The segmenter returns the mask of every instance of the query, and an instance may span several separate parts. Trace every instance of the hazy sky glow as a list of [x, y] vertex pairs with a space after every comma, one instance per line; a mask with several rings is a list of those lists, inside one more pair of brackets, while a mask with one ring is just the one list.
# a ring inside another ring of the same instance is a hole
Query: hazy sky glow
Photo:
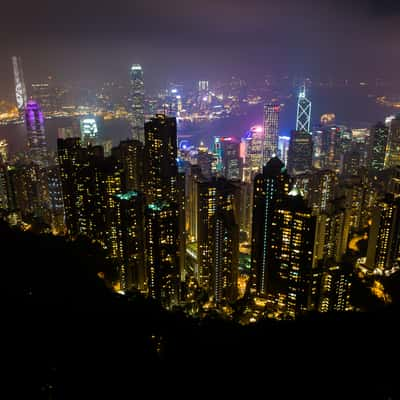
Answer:
[[400, 53], [398, 49], [400, 34], [400, 2], [393, 0], [360, 0], [356, 1], [310, 0], [207, 0], [199, 1], [171, 0], [167, 2], [158, 0], [71, 0], [67, 2], [44, 0], [37, 2], [23, 1], [3, 3], [0, 18], [0, 90], [8, 91], [11, 70], [9, 57], [16, 53], [23, 57], [27, 80], [37, 80], [51, 73], [61, 79], [108, 79], [113, 76], [123, 78], [127, 65], [137, 62], [142, 63], [149, 78], [157, 85], [169, 79], [187, 79], [223, 77], [235, 73], [251, 76], [260, 75], [268, 71], [326, 76], [369, 77], [396, 76], [400, 66]]

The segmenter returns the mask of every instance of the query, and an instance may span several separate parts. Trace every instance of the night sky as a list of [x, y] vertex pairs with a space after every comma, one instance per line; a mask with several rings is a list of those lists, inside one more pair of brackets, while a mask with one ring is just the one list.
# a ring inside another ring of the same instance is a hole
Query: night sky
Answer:
[[48, 0], [16, 2], [9, 0], [0, 7], [0, 98], [10, 96], [12, 78], [10, 56], [17, 54], [23, 57], [25, 75], [28, 82], [39, 80], [50, 74], [61, 80], [83, 80], [124, 79], [130, 63], [141, 63], [145, 69], [147, 87], [165, 85], [166, 80], [213, 79], [238, 74], [246, 78], [261, 76], [265, 73], [285, 73], [319, 77], [356, 78], [395, 77], [400, 68], [400, 2], [393, 0], [360, 0], [356, 1], [310, 0], [204, 0], [200, 1], [178, 0], [163, 1], [159, 0], [71, 0], [63, 2]]

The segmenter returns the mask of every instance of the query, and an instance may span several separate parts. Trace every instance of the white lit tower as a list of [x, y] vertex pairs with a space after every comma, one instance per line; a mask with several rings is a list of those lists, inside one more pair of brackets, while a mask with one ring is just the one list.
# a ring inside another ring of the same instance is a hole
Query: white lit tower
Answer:
[[21, 115], [24, 113], [27, 102], [27, 96], [22, 67], [22, 62], [20, 57], [14, 56], [13, 55], [12, 60], [14, 77], [15, 87], [16, 100], [18, 109]]
[[144, 124], [145, 120], [144, 113], [144, 86], [143, 71], [142, 67], [138, 64], [131, 65], [130, 76], [130, 84], [129, 103], [131, 115], [131, 126], [132, 138], [140, 141], [144, 145], [145, 141], [144, 136]]
[[310, 132], [311, 118], [311, 112], [312, 104], [310, 100], [306, 96], [306, 87], [307, 86], [303, 85], [300, 90], [298, 98], [297, 111], [296, 131], [303, 131]]
[[277, 155], [278, 151], [279, 129], [279, 122], [280, 106], [277, 104], [266, 104], [264, 107], [264, 137], [263, 160], [263, 166], [273, 157]]

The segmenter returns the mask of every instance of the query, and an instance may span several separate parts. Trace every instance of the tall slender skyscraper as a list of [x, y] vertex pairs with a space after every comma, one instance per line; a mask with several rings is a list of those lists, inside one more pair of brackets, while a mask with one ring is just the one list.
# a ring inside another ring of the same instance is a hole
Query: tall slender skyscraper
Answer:
[[173, 203], [177, 203], [177, 181], [178, 171], [176, 159], [177, 159], [177, 132], [176, 119], [160, 114], [145, 123], [145, 134], [146, 138], [145, 149], [146, 171], [146, 182], [145, 191], [149, 204], [158, 200], [164, 200]]
[[278, 203], [272, 215], [272, 227], [269, 242], [263, 243], [270, 255], [270, 262], [267, 266], [267, 274], [266, 287], [267, 295], [271, 305], [271, 310], [286, 318], [295, 318], [300, 314], [308, 311], [311, 299], [311, 276], [315, 231], [315, 217], [312, 216], [311, 211], [306, 205], [298, 190], [294, 189]]
[[252, 287], [258, 295], [265, 296], [267, 293], [267, 280], [268, 268], [271, 263], [271, 254], [268, 248], [272, 231], [272, 219], [273, 213], [279, 202], [288, 194], [290, 179], [286, 171], [284, 164], [276, 157], [270, 160], [263, 169], [263, 173], [256, 176], [254, 180], [253, 209], [252, 238], [252, 242], [251, 279]]
[[148, 281], [149, 295], [158, 300], [166, 307], [178, 304], [179, 298], [180, 268], [179, 267], [179, 243], [177, 239], [179, 228], [179, 215], [178, 210], [175, 206], [163, 201], [158, 201], [148, 205], [145, 211], [145, 234], [146, 264]]
[[25, 114], [25, 118], [27, 131], [28, 149], [30, 159], [35, 163], [43, 167], [47, 165], [47, 148], [44, 125], [44, 118], [42, 113], [39, 104], [33, 100], [29, 100], [26, 107]]
[[400, 197], [396, 197], [389, 193], [384, 200], [380, 201], [373, 212], [372, 218], [372, 222], [369, 235], [367, 258], [367, 265], [370, 269], [377, 268], [382, 271], [390, 269], [400, 264]]
[[138, 140], [144, 144], [145, 140], [144, 133], [144, 124], [145, 120], [144, 113], [144, 85], [143, 72], [142, 68], [139, 64], [135, 64], [131, 66], [130, 75], [130, 85], [131, 83], [129, 98], [129, 103], [131, 115], [131, 130], [133, 139]]
[[14, 78], [16, 99], [18, 110], [22, 113], [24, 112], [27, 102], [27, 96], [26, 89], [23, 72], [21, 58], [13, 55], [12, 59]]
[[306, 131], [293, 131], [291, 137], [289, 145], [288, 156], [288, 170], [289, 174], [294, 175], [308, 171], [312, 169], [313, 149], [313, 145], [312, 138], [311, 134]]
[[264, 137], [263, 160], [263, 166], [273, 157], [278, 155], [279, 128], [279, 122], [280, 106], [277, 104], [266, 104], [264, 107]]
[[204, 180], [198, 180], [198, 234], [198, 272], [196, 277], [200, 285], [209, 292], [215, 304], [219, 305], [224, 302], [235, 300], [237, 289], [238, 259], [239, 253], [239, 230], [238, 219], [235, 213], [238, 207], [240, 188], [223, 178], [214, 178], [210, 181]]
[[390, 123], [389, 129], [389, 133], [386, 150], [385, 164], [385, 168], [391, 168], [400, 165], [400, 114], [396, 118], [392, 119]]
[[389, 132], [389, 128], [381, 122], [379, 122], [371, 128], [370, 133], [368, 154], [369, 166], [372, 170], [379, 171], [384, 169], [385, 155]]
[[311, 118], [311, 112], [312, 104], [310, 100], [306, 96], [306, 87], [307, 86], [303, 85], [300, 90], [298, 97], [297, 112], [296, 131], [301, 131], [310, 132]]

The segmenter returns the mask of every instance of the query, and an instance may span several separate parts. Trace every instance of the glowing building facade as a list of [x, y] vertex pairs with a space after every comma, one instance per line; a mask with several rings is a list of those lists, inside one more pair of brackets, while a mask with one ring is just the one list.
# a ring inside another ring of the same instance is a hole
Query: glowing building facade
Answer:
[[280, 105], [276, 104], [266, 104], [264, 107], [264, 135], [263, 158], [263, 166], [273, 157], [278, 155], [279, 126]]
[[158, 300], [166, 307], [170, 307], [179, 303], [180, 293], [180, 288], [179, 235], [179, 214], [177, 208], [169, 203], [161, 201], [157, 201], [147, 206], [145, 212], [145, 247], [146, 251], [145, 256], [149, 295], [153, 298]]
[[369, 149], [368, 156], [369, 164], [368, 166], [375, 171], [380, 171], [384, 169], [385, 157], [389, 133], [389, 128], [384, 124], [380, 122], [371, 128], [370, 132], [369, 143]]
[[400, 267], [400, 197], [395, 197], [389, 193], [384, 200], [380, 201], [373, 211], [372, 220], [369, 237], [367, 259], [367, 265], [370, 269], [379, 268], [381, 271], [390, 270], [395, 266]]
[[199, 179], [197, 183], [198, 207], [197, 237], [198, 241], [198, 269], [196, 277], [200, 285], [210, 293], [213, 301], [217, 305], [235, 300], [237, 293], [237, 283], [239, 252], [239, 227], [238, 222], [239, 188], [224, 178], [214, 178], [210, 181]]
[[304, 84], [300, 90], [298, 97], [297, 110], [296, 131], [301, 131], [310, 132], [311, 120], [311, 113], [312, 105], [311, 101], [307, 98], [306, 93], [306, 88]]
[[18, 109], [20, 113], [23, 113], [27, 104], [27, 95], [22, 66], [22, 62], [20, 57], [14, 56], [13, 55], [12, 60], [14, 77], [15, 89], [16, 100]]
[[400, 114], [395, 118], [391, 119], [389, 126], [389, 132], [386, 150], [385, 162], [384, 164], [385, 168], [392, 168], [400, 165]]
[[252, 182], [254, 175], [262, 171], [263, 164], [264, 140], [264, 134], [262, 126], [253, 126], [245, 135], [241, 140], [240, 147], [240, 157], [242, 158], [243, 168], [242, 180], [245, 182], [250, 183]]
[[144, 84], [143, 71], [142, 67], [138, 64], [134, 64], [131, 68], [130, 73], [130, 82], [129, 105], [130, 109], [131, 117], [130, 121], [131, 127], [132, 138], [139, 141], [144, 144], [145, 143], [144, 130], [145, 117], [144, 112]]
[[144, 217], [145, 203], [143, 194], [135, 191], [127, 191], [129, 192], [119, 193], [114, 196], [115, 200], [115, 206], [113, 214], [114, 218], [113, 222], [116, 230], [115, 242], [111, 245], [116, 247], [117, 251], [117, 256], [120, 263], [120, 273], [121, 289], [126, 290], [133, 287], [144, 292], [147, 287], [147, 283], [145, 267], [144, 232], [145, 227], [144, 222]]
[[45, 167], [48, 162], [47, 147], [44, 124], [44, 119], [43, 114], [39, 105], [35, 100], [29, 100], [26, 107], [25, 114], [25, 118], [27, 133], [27, 139], [28, 151], [30, 160], [39, 165]]
[[82, 119], [81, 118], [80, 124], [81, 140], [81, 144], [84, 146], [89, 146], [89, 145], [93, 146], [99, 144], [99, 134], [96, 119], [92, 117], [86, 117]]
[[289, 190], [290, 179], [287, 173], [284, 164], [276, 157], [270, 160], [263, 169], [263, 173], [258, 175], [254, 179], [253, 203], [252, 244], [251, 277], [252, 288], [257, 295], [263, 296], [267, 296], [268, 272], [272, 262], [270, 248], [270, 243], [272, 231], [272, 220], [274, 211], [282, 199], [288, 194]]

